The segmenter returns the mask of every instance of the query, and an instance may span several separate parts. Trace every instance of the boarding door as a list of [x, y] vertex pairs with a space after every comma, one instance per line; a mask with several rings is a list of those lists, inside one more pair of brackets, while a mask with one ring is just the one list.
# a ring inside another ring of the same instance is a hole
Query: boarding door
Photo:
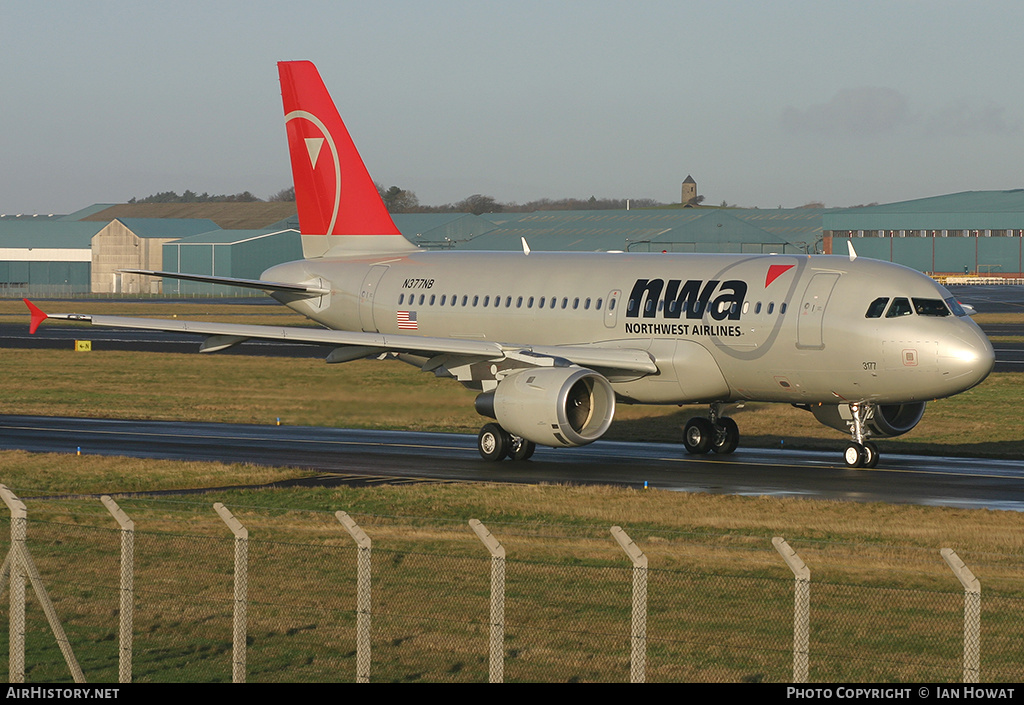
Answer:
[[823, 326], [825, 309], [834, 287], [840, 275], [836, 273], [818, 273], [813, 276], [806, 289], [798, 313], [798, 332], [797, 347], [804, 349], [824, 349]]

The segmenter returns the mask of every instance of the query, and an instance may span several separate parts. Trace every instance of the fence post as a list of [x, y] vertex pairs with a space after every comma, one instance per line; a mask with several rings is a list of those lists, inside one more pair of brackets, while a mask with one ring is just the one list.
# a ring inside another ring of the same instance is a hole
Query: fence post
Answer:
[[100, 500], [121, 527], [119, 626], [119, 683], [130, 683], [132, 679], [132, 654], [134, 595], [133, 587], [134, 565], [134, 523], [110, 496], [104, 495]]
[[795, 577], [794, 644], [793, 683], [806, 683], [808, 679], [809, 665], [809, 626], [810, 604], [810, 570], [784, 539], [780, 537], [774, 537], [771, 542], [790, 568]]
[[504, 635], [505, 568], [505, 549], [478, 519], [470, 519], [469, 525], [491, 553], [490, 637], [489, 638], [489, 683], [503, 683]]
[[981, 583], [952, 549], [944, 548], [939, 551], [965, 589], [964, 605], [963, 683], [980, 683], [981, 617]]
[[0, 485], [0, 494], [11, 513], [11, 544], [9, 552], [4, 562], [5, 571], [9, 569], [10, 577], [9, 673], [9, 683], [24, 683], [26, 611], [26, 589], [27, 577], [23, 564], [17, 557], [23, 550], [27, 533], [27, 510], [23, 502], [4, 485]]
[[[75, 657], [69, 641], [64, 631], [37, 567], [28, 550], [26, 541], [27, 529], [27, 512], [23, 503], [6, 486], [0, 485], [0, 494], [12, 512], [12, 516], [22, 515], [20, 521], [12, 521], [12, 538], [14, 531], [14, 524], [21, 524], [19, 541], [13, 541], [9, 564], [12, 576], [20, 569], [20, 574], [30, 581], [71, 674], [76, 683], [87, 682]], [[22, 607], [21, 640], [22, 652], [20, 678], [24, 678], [24, 611]], [[20, 586], [22, 606], [24, 603], [24, 581]], [[12, 584], [12, 606], [14, 589]]]
[[630, 678], [632, 683], [645, 683], [646, 655], [647, 582], [648, 559], [642, 551], [619, 526], [612, 526], [611, 533], [633, 563], [633, 585], [631, 619], [631, 661]]
[[232, 676], [234, 683], [246, 683], [247, 646], [246, 642], [247, 628], [247, 573], [248, 551], [248, 531], [221, 502], [213, 505], [215, 510], [235, 536], [233, 639], [233, 653]]
[[357, 648], [356, 679], [357, 683], [368, 683], [370, 678], [371, 656], [371, 553], [372, 542], [369, 537], [345, 511], [336, 511], [335, 516], [350, 534], [357, 545], [357, 613], [356, 636]]

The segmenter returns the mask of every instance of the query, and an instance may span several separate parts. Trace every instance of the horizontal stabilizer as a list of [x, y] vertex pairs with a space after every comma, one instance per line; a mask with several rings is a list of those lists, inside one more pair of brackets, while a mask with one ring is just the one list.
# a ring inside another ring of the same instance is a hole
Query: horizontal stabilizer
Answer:
[[121, 269], [120, 272], [124, 273], [183, 280], [246, 288], [258, 289], [264, 291], [274, 291], [313, 296], [322, 296], [330, 293], [330, 289], [304, 284], [294, 284], [209, 275], [189, 274], [174, 272], [134, 269]]

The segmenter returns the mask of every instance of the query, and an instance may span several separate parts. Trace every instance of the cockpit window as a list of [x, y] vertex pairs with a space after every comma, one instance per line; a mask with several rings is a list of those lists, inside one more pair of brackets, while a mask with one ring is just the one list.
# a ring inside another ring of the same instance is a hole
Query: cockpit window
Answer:
[[882, 315], [889, 300], [889, 297], [881, 297], [874, 300], [869, 307], [866, 314], [866, 318], [880, 318]]
[[899, 297], [894, 299], [886, 314], [886, 318], [893, 318], [912, 314], [912, 310], [910, 302], [907, 298]]
[[968, 315], [966, 311], [962, 307], [956, 299], [952, 297], [945, 300], [946, 305], [947, 304], [954, 315], [959, 317]]
[[931, 299], [913, 298], [915, 312], [919, 315], [928, 316], [949, 316], [950, 312], [945, 303], [940, 299]]

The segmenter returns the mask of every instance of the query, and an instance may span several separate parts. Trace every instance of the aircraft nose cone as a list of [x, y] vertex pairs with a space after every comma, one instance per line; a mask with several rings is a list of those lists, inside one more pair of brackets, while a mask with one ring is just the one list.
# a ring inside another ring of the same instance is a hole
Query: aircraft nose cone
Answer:
[[939, 355], [941, 368], [949, 381], [956, 381], [963, 391], [981, 383], [992, 371], [995, 361], [995, 353], [990, 341], [981, 330], [974, 326], [947, 340], [940, 348]]

